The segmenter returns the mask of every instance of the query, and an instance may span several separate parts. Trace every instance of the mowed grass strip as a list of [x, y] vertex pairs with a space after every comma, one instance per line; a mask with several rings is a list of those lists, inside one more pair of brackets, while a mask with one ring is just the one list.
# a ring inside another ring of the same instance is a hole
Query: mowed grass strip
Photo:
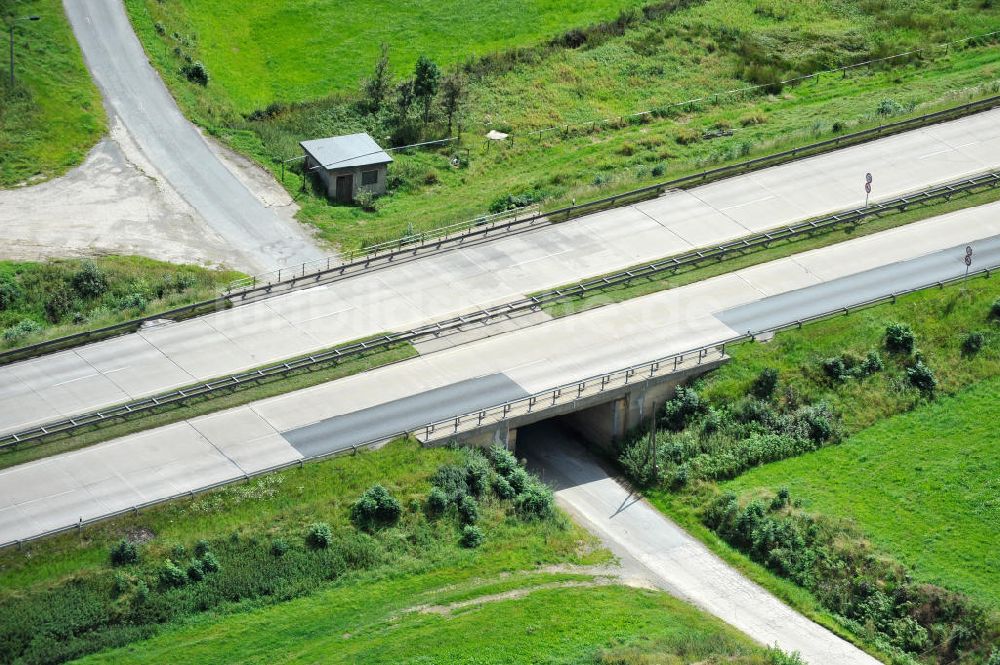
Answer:
[[919, 578], [966, 594], [1000, 608], [1000, 570], [996, 559], [1000, 546], [1000, 461], [1000, 379], [994, 377], [913, 411], [880, 422], [833, 447], [755, 469], [722, 486], [743, 495], [755, 495], [787, 486], [793, 496], [803, 499], [803, 509], [852, 521], [880, 548], [912, 567]]
[[[106, 119], [100, 95], [84, 64], [80, 50], [58, 0], [19, 0], [15, 2], [4, 2], [1, 10], [2, 46], [3, 58], [0, 62], [0, 189], [26, 182], [34, 183], [59, 175], [81, 162], [106, 129]], [[39, 15], [40, 21], [15, 21], [13, 33], [16, 83], [11, 89], [8, 54], [11, 19]]]
[[424, 611], [400, 605], [419, 596], [422, 603], [433, 602], [442, 591], [416, 596], [414, 587], [423, 582], [419, 576], [407, 580], [379, 582], [363, 588], [340, 588], [244, 616], [195, 623], [134, 646], [91, 657], [80, 662], [149, 662], [200, 663], [222, 659], [227, 662], [428, 663], [476, 663], [483, 664], [560, 663], [725, 662], [734, 665], [761, 665], [772, 662], [761, 647], [725, 624], [662, 592], [611, 585], [547, 588], [515, 587], [510, 590], [521, 597], [493, 598], [453, 611]]

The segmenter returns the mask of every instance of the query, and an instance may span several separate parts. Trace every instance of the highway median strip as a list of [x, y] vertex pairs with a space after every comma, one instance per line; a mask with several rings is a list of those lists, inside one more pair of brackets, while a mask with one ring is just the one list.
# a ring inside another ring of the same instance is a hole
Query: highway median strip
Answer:
[[[129, 423], [127, 430], [114, 429], [116, 437], [165, 423], [162, 419], [138, 427], [140, 419], [199, 401], [198, 413], [173, 413], [170, 422], [305, 387], [301, 381], [285, 382], [292, 375], [309, 373], [312, 386], [347, 374], [317, 377], [314, 373], [363, 356], [370, 360], [347, 373], [354, 373], [417, 354], [410, 344], [540, 310], [559, 316], [577, 313], [593, 307], [680, 285], [667, 280], [684, 271], [687, 282], [730, 271], [842, 240], [831, 235], [834, 230], [862, 228], [853, 238], [940, 214], [940, 210], [932, 204], [968, 207], [986, 202], [975, 198], [1000, 199], [1000, 172], [989, 172], [868, 206], [842, 212], [634, 267], [620, 272], [531, 295], [527, 297], [400, 332], [386, 333], [290, 360], [269, 364], [263, 367], [58, 420], [0, 437], [0, 450], [9, 451], [87, 432], [90, 444], [105, 440], [108, 426]], [[29, 456], [13, 461], [6, 455], [0, 458], [0, 467], [27, 461]], [[240, 393], [239, 399], [216, 402], [218, 397]], [[246, 390], [268, 383], [266, 394]], [[371, 360], [381, 352], [394, 352], [384, 359]]]

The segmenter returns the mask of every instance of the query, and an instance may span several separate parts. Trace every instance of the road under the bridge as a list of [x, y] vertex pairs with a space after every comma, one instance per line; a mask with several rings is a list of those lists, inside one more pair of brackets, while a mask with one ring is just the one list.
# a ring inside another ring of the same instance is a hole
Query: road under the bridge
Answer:
[[620, 560], [630, 577], [637, 576], [717, 616], [763, 644], [797, 652], [811, 665], [874, 665], [879, 661], [796, 612], [731, 567], [609, 473], [604, 463], [584, 448], [576, 436], [550, 420], [521, 429], [518, 439], [518, 456], [527, 458], [529, 468], [540, 474], [556, 491], [557, 502], [580, 524], [596, 535]]

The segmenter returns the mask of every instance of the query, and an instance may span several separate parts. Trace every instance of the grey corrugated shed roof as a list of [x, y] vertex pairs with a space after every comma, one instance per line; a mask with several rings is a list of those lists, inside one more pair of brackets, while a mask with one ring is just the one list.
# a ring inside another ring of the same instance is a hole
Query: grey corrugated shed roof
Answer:
[[379, 147], [377, 143], [366, 133], [348, 135], [304, 141], [300, 143], [301, 147], [318, 163], [323, 165], [327, 170], [373, 165], [385, 164], [393, 161], [391, 157]]

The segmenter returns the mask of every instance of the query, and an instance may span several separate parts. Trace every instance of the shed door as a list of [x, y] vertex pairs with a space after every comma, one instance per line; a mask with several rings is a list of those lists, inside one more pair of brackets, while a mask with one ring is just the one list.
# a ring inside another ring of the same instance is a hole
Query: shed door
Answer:
[[351, 202], [353, 198], [352, 196], [353, 188], [353, 174], [347, 174], [345, 175], [338, 175], [336, 179], [336, 200], [343, 202]]

